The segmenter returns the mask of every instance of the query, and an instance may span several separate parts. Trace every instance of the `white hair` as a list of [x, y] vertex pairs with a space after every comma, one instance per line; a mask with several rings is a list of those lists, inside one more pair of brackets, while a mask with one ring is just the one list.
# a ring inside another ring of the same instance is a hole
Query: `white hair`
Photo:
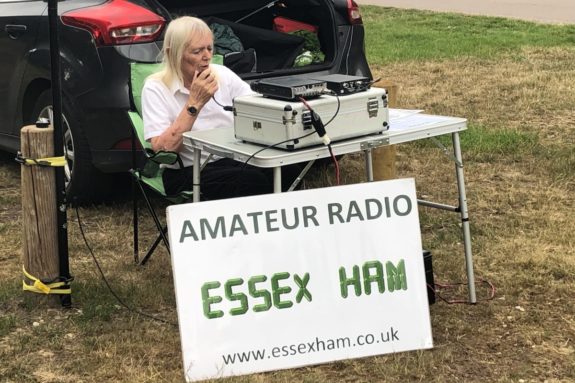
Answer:
[[184, 82], [181, 66], [183, 54], [188, 45], [191, 40], [204, 38], [206, 36], [214, 37], [210, 28], [203, 20], [198, 18], [189, 16], [182, 16], [171, 21], [168, 26], [165, 33], [162, 52], [163, 56], [162, 60], [163, 64], [163, 69], [159, 72], [153, 75], [153, 78], [159, 78], [166, 86], [170, 87], [175, 79]]

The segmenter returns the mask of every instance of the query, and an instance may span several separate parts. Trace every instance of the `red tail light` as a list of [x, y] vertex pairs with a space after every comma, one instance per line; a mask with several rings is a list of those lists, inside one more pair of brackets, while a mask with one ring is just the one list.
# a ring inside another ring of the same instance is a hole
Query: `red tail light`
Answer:
[[98, 45], [116, 45], [147, 42], [154, 41], [160, 34], [165, 24], [165, 20], [160, 16], [147, 9], [124, 0], [110, 0], [102, 5], [69, 11], [62, 15], [62, 22], [67, 25], [78, 27], [90, 31]]
[[362, 24], [362, 18], [359, 10], [359, 6], [357, 4], [354, 0], [347, 0], [348, 16], [350, 24]]
[[[132, 142], [131, 138], [127, 138], [119, 141], [114, 144], [113, 149], [118, 150], [131, 150], [132, 146]], [[135, 141], [135, 150], [139, 151], [143, 150], [142, 146], [137, 138]]]

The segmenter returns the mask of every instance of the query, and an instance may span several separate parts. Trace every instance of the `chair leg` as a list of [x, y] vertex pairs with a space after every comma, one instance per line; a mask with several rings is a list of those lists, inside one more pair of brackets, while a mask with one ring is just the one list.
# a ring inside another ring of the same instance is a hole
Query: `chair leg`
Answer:
[[[145, 265], [155, 250], [156, 248], [162, 240], [162, 235], [160, 234], [159, 233], [156, 239], [148, 251], [139, 264], [141, 266]], [[167, 232], [167, 227], [163, 227], [164, 233]], [[170, 252], [170, 248], [167, 248], [168, 252]]]
[[[166, 235], [167, 227], [163, 227], [160, 222], [158, 217], [148, 197], [142, 184], [138, 182], [138, 185], [144, 198], [144, 200], [158, 230], [160, 234], [159, 238], [160, 237], [166, 247], [169, 252], [170, 250], [169, 242]], [[147, 253], [146, 257], [149, 258], [149, 256]], [[155, 246], [152, 248], [155, 249]]]
[[138, 232], [138, 197], [137, 193], [136, 186], [137, 181], [134, 176], [132, 180], [132, 189], [133, 211], [133, 246], [134, 254], [133, 252], [134, 259], [134, 263], [137, 264], [139, 263], [139, 259]]

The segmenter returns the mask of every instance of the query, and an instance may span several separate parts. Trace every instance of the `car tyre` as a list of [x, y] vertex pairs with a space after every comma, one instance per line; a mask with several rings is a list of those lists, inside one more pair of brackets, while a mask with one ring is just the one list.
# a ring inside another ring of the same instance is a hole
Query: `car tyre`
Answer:
[[[64, 170], [65, 174], [66, 191], [68, 201], [73, 203], [90, 201], [94, 202], [100, 200], [105, 197], [108, 183], [105, 175], [93, 166], [90, 150], [87, 140], [80, 128], [80, 123], [65, 101], [63, 103], [63, 116], [62, 120], [63, 126], [64, 156], [66, 157], [67, 163]], [[40, 118], [48, 118], [51, 122], [53, 119], [52, 96], [51, 90], [49, 89], [41, 93], [36, 102], [32, 113], [33, 123]]]

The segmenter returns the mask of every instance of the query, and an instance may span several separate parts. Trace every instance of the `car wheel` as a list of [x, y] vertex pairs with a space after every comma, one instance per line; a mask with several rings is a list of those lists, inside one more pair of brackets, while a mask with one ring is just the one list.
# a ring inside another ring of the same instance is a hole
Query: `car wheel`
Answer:
[[[74, 115], [64, 101], [62, 123], [64, 147], [64, 154], [67, 163], [65, 166], [65, 180], [67, 196], [69, 201], [87, 201], [101, 198], [102, 187], [104, 183], [104, 175], [99, 171], [93, 167], [89, 146], [85, 137], [80, 130], [78, 120], [74, 118]], [[34, 122], [41, 118], [46, 118], [53, 122], [52, 94], [50, 88], [40, 94], [35, 104], [32, 115]]]

